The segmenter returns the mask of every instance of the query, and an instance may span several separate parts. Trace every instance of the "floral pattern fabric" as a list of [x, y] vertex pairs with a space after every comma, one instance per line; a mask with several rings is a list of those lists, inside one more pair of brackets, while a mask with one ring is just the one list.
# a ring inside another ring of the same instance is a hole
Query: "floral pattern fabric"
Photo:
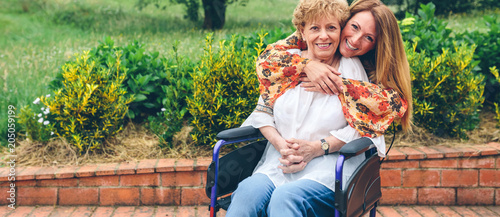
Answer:
[[[373, 138], [382, 135], [395, 118], [402, 118], [408, 107], [407, 103], [396, 91], [392, 89], [366, 82], [343, 78], [343, 93], [339, 95], [344, 115], [350, 126], [354, 128], [364, 137], [368, 137]], [[264, 106], [272, 108], [276, 99], [282, 95], [288, 90], [297, 86], [302, 72], [309, 59], [303, 58], [297, 54], [291, 54], [286, 50], [296, 49], [305, 50], [307, 47], [304, 42], [300, 41], [297, 36], [297, 31], [285, 39], [269, 45], [258, 58], [256, 68], [260, 84], [259, 89], [264, 102]]]

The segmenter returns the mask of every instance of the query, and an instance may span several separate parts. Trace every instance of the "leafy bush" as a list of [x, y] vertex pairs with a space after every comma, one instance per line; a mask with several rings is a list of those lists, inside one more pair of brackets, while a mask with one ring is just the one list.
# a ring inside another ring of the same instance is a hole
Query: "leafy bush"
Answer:
[[403, 22], [400, 26], [403, 38], [404, 41], [408, 41], [415, 45], [416, 45], [416, 51], [421, 53], [424, 49], [429, 54], [433, 56], [438, 56], [442, 53], [442, 49], [453, 48], [453, 38], [450, 37], [453, 30], [447, 28], [448, 23], [441, 19], [435, 17], [434, 15], [436, 8], [434, 4], [430, 3], [426, 5], [421, 5], [421, 7], [418, 11], [418, 15], [413, 15], [406, 12], [406, 20], [411, 20], [414, 22]]
[[500, 24], [495, 16], [484, 16], [483, 18], [489, 28], [487, 32], [483, 33], [478, 31], [468, 32], [464, 32], [456, 35], [457, 40], [460, 39], [465, 41], [471, 44], [476, 44], [477, 48], [475, 54], [475, 58], [480, 60], [479, 66], [481, 70], [480, 71], [486, 78], [485, 95], [487, 100], [496, 102], [500, 102], [500, 94], [497, 92], [500, 88], [500, 84], [493, 75], [490, 71], [490, 67], [500, 67]]
[[[40, 105], [40, 100], [38, 97], [33, 103], [33, 105], [27, 105], [21, 108], [18, 119], [21, 131], [20, 130], [20, 135], [24, 136], [29, 139], [35, 141], [46, 142], [50, 140], [53, 136], [54, 132], [54, 126], [53, 115], [50, 114], [50, 109]], [[36, 112], [32, 109], [40, 110], [40, 112]], [[45, 96], [50, 98], [50, 95]]]
[[[213, 48], [213, 34], [208, 34], [206, 38], [206, 44], [204, 48], [204, 52], [198, 65], [195, 69], [192, 75], [193, 79], [193, 96], [187, 99], [188, 107], [189, 111], [193, 117], [191, 124], [193, 128], [192, 135], [193, 141], [200, 145], [214, 143], [216, 133], [228, 128], [238, 127], [249, 115], [253, 110], [255, 106], [259, 95], [258, 88], [258, 82], [255, 70], [255, 59], [257, 55], [262, 50], [250, 50], [247, 43], [243, 45], [240, 50], [235, 49], [237, 36], [233, 36], [227, 45], [224, 40], [219, 43], [220, 49], [216, 53]], [[260, 47], [264, 36], [260, 36]]]
[[[249, 50], [260, 49], [265, 49], [268, 45], [277, 41], [285, 38], [292, 34], [295, 31], [293, 27], [288, 28], [290, 29], [276, 28], [272, 30], [266, 31], [264, 29], [245, 35], [235, 34], [226, 36], [225, 41], [225, 45], [228, 46], [231, 41], [234, 36], [235, 38], [234, 45], [236, 50], [240, 50], [246, 46]], [[262, 41], [261, 40], [261, 36], [265, 36]]]
[[128, 110], [128, 105], [134, 98], [127, 98], [125, 89], [121, 87], [126, 75], [121, 65], [121, 55], [118, 51], [115, 58], [107, 58], [107, 67], [103, 67], [97, 62], [93, 60], [89, 52], [85, 52], [78, 56], [75, 61], [67, 63], [62, 67], [62, 83], [61, 87], [54, 91], [54, 97], [41, 97], [41, 102], [49, 109], [55, 120], [54, 131], [55, 135], [64, 138], [70, 143], [76, 146], [80, 152], [91, 151], [99, 149], [102, 142], [114, 135], [122, 129], [122, 121]]
[[[497, 127], [500, 127], [500, 107], [498, 103], [496, 102], [494, 103], [496, 116], [495, 118], [497, 122]], [[500, 76], [498, 70], [495, 66], [489, 68], [491, 73], [493, 74], [498, 85], [499, 83], [500, 85]]]
[[164, 59], [164, 65], [166, 69], [164, 77], [168, 84], [161, 86], [162, 101], [163, 108], [161, 110], [156, 116], [148, 116], [148, 128], [159, 137], [161, 147], [162, 146], [172, 147], [172, 139], [175, 134], [181, 130], [185, 121], [190, 117], [186, 100], [187, 97], [192, 95], [192, 79], [190, 73], [193, 69], [193, 65], [188, 58], [186, 59], [178, 55], [178, 41], [176, 41], [173, 46], [173, 50], [171, 53], [172, 58]]
[[418, 45], [408, 46], [406, 51], [411, 70], [415, 113], [414, 118], [416, 124], [423, 127], [440, 136], [458, 136], [462, 138], [467, 138], [465, 131], [474, 129], [479, 123], [479, 112], [484, 100], [483, 94], [484, 88], [483, 80], [484, 76], [472, 73], [472, 69], [476, 66], [477, 62], [473, 62], [473, 55], [475, 46], [460, 45], [454, 44], [454, 48], [449, 50], [445, 49], [441, 55], [435, 58], [423, 51], [419, 53], [416, 48]]

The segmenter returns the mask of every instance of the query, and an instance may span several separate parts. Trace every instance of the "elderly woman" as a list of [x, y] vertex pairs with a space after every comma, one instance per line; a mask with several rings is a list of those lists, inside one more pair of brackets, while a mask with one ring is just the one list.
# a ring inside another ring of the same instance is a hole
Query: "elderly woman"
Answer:
[[[244, 123], [260, 129], [269, 142], [262, 158], [251, 176], [241, 182], [232, 196], [232, 201], [226, 216], [242, 217], [247, 216], [327, 216], [334, 212], [334, 188], [335, 182], [334, 166], [339, 154], [335, 153], [346, 143], [360, 137], [360, 133], [347, 123], [339, 97], [318, 92], [308, 92], [296, 83], [280, 90], [270, 107], [260, 97], [258, 107]], [[359, 59], [342, 57], [337, 50], [341, 37], [341, 29], [349, 16], [348, 3], [344, 0], [301, 0], [295, 10], [293, 22], [297, 29], [296, 37], [307, 45], [308, 50], [291, 49], [282, 57], [292, 62], [302, 59], [318, 61], [342, 73], [343, 78], [361, 81], [369, 80]], [[344, 168], [345, 182], [358, 165], [365, 159], [364, 154], [347, 160]], [[385, 150], [383, 135], [372, 139], [377, 146]], [[260, 80], [262, 86], [270, 87], [274, 84], [268, 78]], [[275, 69], [271, 66], [258, 73], [270, 74]], [[298, 74], [292, 68], [283, 71], [290, 74]], [[287, 156], [297, 155], [293, 163]], [[308, 153], [299, 157], [295, 152]]]

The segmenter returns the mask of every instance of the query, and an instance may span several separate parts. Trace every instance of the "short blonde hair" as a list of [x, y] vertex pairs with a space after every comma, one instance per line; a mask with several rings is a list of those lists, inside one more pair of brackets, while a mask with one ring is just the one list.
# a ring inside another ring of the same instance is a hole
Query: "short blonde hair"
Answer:
[[[296, 28], [298, 32], [302, 32], [305, 26], [306, 22], [310, 22], [322, 17], [326, 17], [331, 16], [337, 18], [342, 28], [343, 28], [349, 17], [350, 17], [349, 6], [346, 0], [301, 0], [297, 6], [294, 11], [293, 16], [292, 22]], [[297, 35], [302, 41], [301, 34], [297, 34]]]

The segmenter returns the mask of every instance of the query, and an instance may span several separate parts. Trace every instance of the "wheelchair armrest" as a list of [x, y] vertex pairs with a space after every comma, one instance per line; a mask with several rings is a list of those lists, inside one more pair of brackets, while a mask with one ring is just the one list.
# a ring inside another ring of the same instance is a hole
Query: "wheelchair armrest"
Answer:
[[344, 145], [339, 151], [339, 153], [347, 157], [350, 157], [355, 156], [362, 153], [366, 151], [369, 146], [373, 144], [372, 140], [366, 137], [362, 137], [362, 138], [357, 139], [350, 142]]
[[217, 134], [216, 137], [219, 140], [231, 141], [238, 140], [253, 138], [257, 139], [258, 138], [263, 138], [263, 136], [260, 131], [260, 130], [251, 126], [246, 126], [244, 127], [234, 128], [222, 131]]

